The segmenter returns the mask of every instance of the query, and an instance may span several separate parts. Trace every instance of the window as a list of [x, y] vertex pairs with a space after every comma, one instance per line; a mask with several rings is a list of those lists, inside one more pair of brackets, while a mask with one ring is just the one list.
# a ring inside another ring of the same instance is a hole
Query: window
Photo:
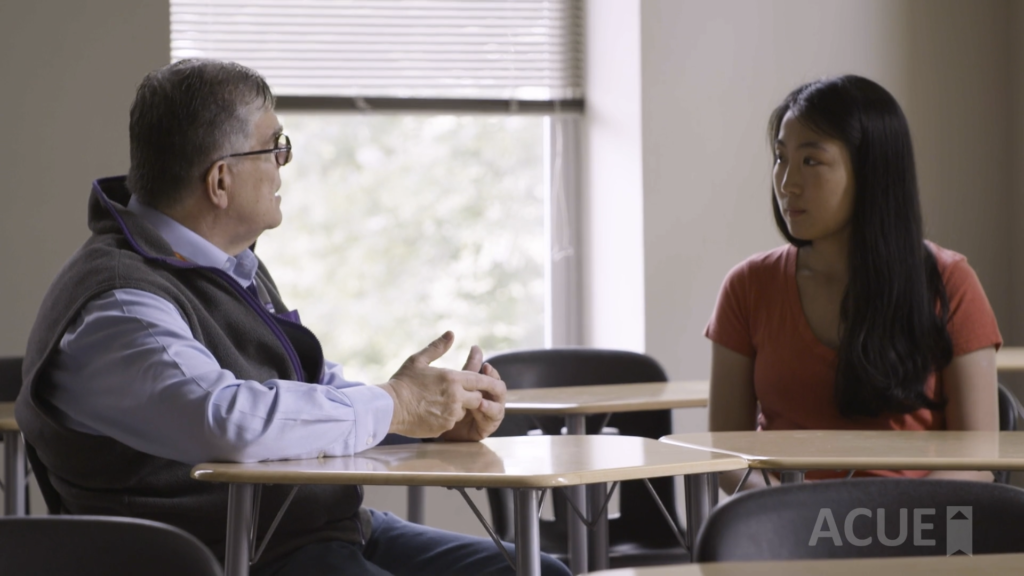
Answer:
[[580, 0], [397, 0], [351, 1], [171, 0], [172, 59], [208, 57], [238, 61], [263, 72], [279, 97], [277, 112], [295, 147], [295, 160], [282, 170], [284, 225], [260, 238], [258, 254], [267, 262], [285, 298], [321, 339], [327, 357], [345, 364], [348, 377], [369, 382], [384, 382], [406, 357], [449, 328], [456, 332], [456, 347], [438, 365], [459, 368], [471, 343], [479, 343], [486, 352], [578, 343], [576, 280], [576, 121], [582, 109]]
[[[330, 357], [343, 360], [351, 378], [383, 383], [406, 357], [449, 328], [456, 332], [458, 351], [468, 350], [469, 343], [478, 343], [487, 351], [544, 346], [545, 270], [543, 158], [543, 117], [503, 116], [347, 115], [324, 118], [322, 114], [281, 112], [282, 122], [295, 147], [295, 160], [282, 170], [283, 226], [262, 236], [258, 252], [273, 272], [279, 287], [317, 334]], [[459, 358], [446, 358], [442, 365], [453, 366]]]

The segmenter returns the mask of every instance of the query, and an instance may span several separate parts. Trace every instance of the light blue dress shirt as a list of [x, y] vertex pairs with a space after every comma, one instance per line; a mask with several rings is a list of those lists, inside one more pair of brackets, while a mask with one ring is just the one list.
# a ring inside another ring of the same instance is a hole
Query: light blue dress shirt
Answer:
[[[377, 444], [389, 430], [393, 409], [392, 396], [378, 387], [345, 380], [341, 365], [326, 361], [320, 385], [277, 379], [262, 382], [242, 380], [220, 366], [211, 353], [194, 338], [189, 327], [173, 303], [151, 293], [134, 289], [118, 289], [97, 296], [84, 307], [63, 337], [53, 363], [51, 401], [63, 414], [65, 425], [82, 432], [108, 436], [142, 452], [190, 464], [212, 461], [244, 462], [350, 455]], [[156, 229], [179, 255], [194, 263], [226, 271], [244, 287], [255, 281], [257, 257], [248, 249], [233, 258], [165, 214], [137, 202], [133, 197], [127, 207]]]

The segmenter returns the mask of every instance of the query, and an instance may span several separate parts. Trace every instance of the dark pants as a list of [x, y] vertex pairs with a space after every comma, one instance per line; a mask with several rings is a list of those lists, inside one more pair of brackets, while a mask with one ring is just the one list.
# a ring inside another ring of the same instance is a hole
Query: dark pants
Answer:
[[[252, 571], [252, 576], [453, 576], [497, 576], [514, 575], [512, 568], [491, 540], [451, 532], [407, 522], [391, 514], [372, 510], [372, 534], [365, 546], [338, 541], [328, 541], [308, 545], [287, 556]], [[542, 576], [571, 576], [565, 565], [546, 554], [541, 555]], [[504, 544], [511, 556], [515, 558], [514, 545]]]

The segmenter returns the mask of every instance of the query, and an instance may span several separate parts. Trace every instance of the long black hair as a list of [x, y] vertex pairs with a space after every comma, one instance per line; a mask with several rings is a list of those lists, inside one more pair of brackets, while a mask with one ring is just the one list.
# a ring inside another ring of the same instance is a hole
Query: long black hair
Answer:
[[[835, 394], [838, 409], [843, 416], [876, 416], [886, 413], [908, 413], [924, 407], [934, 410], [944, 408], [944, 400], [929, 398], [924, 388], [931, 373], [945, 368], [952, 359], [952, 343], [947, 329], [949, 306], [948, 297], [934, 256], [923, 240], [923, 227], [909, 126], [900, 107], [891, 94], [875, 82], [859, 76], [849, 75], [805, 84], [790, 93], [771, 115], [769, 126], [770, 145], [774, 147], [787, 112], [813, 131], [843, 142], [850, 155], [855, 186], [848, 258], [848, 283], [841, 303], [839, 344]], [[776, 225], [790, 243], [799, 247], [812, 243], [791, 236], [773, 191], [772, 200]]]

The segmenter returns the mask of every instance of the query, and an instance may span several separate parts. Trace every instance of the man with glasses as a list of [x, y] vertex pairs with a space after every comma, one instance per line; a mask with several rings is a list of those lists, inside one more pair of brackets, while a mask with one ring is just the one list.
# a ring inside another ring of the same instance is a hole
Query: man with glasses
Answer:
[[[195, 535], [221, 557], [224, 549], [227, 486], [190, 480], [190, 467], [205, 460], [247, 462], [349, 455], [378, 444], [388, 432], [414, 437], [474, 442], [492, 434], [504, 416], [505, 385], [474, 345], [462, 372], [428, 366], [450, 348], [454, 336], [448, 332], [408, 359], [387, 383], [371, 387], [345, 380], [340, 366], [323, 358], [318, 341], [283, 302], [270, 275], [251, 250], [261, 233], [282, 223], [279, 169], [290, 161], [293, 149], [273, 110], [274, 97], [261, 75], [238, 64], [188, 59], [150, 73], [139, 86], [130, 114], [131, 167], [128, 176], [96, 180], [89, 201], [90, 238], [63, 268], [48, 291], [31, 334], [25, 360], [25, 387], [15, 410], [18, 422], [41, 462], [63, 512], [141, 517], [176, 525]], [[359, 486], [304, 486], [297, 491], [252, 573], [257, 574], [511, 574], [503, 555], [490, 541], [423, 527], [363, 507]], [[262, 538], [291, 490], [285, 486], [263, 487], [257, 531]], [[545, 556], [544, 574], [568, 574], [564, 566]]]

